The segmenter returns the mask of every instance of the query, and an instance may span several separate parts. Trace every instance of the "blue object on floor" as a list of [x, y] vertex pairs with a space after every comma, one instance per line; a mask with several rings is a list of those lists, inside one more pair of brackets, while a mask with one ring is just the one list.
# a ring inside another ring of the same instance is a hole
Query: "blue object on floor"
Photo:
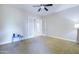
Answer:
[[12, 41], [13, 43], [15, 36], [16, 38], [15, 33], [13, 33], [12, 37]]
[[22, 35], [13, 33], [12, 38], [12, 43], [14, 40], [14, 38], [19, 38], [20, 40], [23, 36]]

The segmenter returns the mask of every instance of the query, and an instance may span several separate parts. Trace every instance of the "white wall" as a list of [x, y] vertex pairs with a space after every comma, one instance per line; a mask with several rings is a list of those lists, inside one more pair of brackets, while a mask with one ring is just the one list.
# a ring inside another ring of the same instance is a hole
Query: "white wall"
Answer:
[[[28, 35], [28, 24], [31, 23], [27, 21], [35, 19], [36, 20], [34, 24], [36, 24], [35, 29], [36, 27], [35, 32], [36, 34], [34, 35], [41, 34], [42, 31], [41, 28], [40, 26], [40, 31], [39, 33], [39, 29], [36, 28], [38, 27], [36, 23], [38, 22], [40, 25], [41, 26], [42, 23], [41, 22], [40, 18], [35, 16], [32, 15], [34, 14], [29, 13], [17, 8], [12, 6], [13, 5], [0, 5], [0, 44], [4, 44], [12, 42], [12, 35], [13, 33], [20, 34], [24, 36], [23, 39], [25, 39], [29, 38]], [[27, 18], [29, 17], [32, 19]], [[18, 38], [17, 41], [19, 40]], [[31, 30], [32, 30], [32, 29], [31, 28]]]
[[[3, 20], [2, 26], [3, 28], [2, 27], [3, 31], [0, 31], [0, 32], [2, 32], [1, 36], [2, 35], [0, 38], [1, 38], [0, 41], [1, 44], [8, 43], [8, 42], [11, 42], [12, 36], [13, 33], [18, 33], [18, 34], [22, 34], [23, 35], [23, 24], [22, 23], [23, 23], [22, 20], [25, 20], [23, 19], [23, 15], [22, 12], [16, 9], [16, 8], [13, 8], [10, 5], [0, 5], [1, 7], [0, 7], [2, 9], [1, 12], [2, 12], [2, 19], [1, 20]], [[1, 37], [2, 37], [2, 38]]]
[[74, 27], [75, 24], [78, 23], [79, 23], [79, 6], [71, 8], [70, 8], [62, 11], [58, 13], [53, 14], [45, 16], [42, 17], [43, 21], [43, 33], [48, 36], [60, 38], [64, 38], [63, 39], [76, 42], [77, 38], [77, 31]]

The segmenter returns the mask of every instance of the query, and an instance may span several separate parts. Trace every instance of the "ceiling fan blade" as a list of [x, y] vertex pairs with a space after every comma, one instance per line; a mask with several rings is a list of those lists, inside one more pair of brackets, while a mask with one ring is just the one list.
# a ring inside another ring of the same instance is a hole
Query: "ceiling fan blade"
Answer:
[[47, 11], [49, 10], [45, 7], [44, 9]]
[[46, 4], [43, 6], [52, 6], [54, 4]]
[[38, 13], [41, 9], [40, 7], [38, 10]]

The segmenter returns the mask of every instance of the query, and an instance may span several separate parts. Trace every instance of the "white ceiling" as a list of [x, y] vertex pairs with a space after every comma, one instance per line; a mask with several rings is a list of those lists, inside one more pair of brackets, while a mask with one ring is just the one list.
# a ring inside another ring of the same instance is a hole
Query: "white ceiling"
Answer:
[[16, 5], [12, 5], [15, 7], [24, 11], [31, 13], [35, 15], [41, 15], [41, 16], [50, 14], [59, 12], [73, 7], [79, 6], [78, 4], [53, 4], [53, 6], [47, 7], [48, 9], [48, 11], [42, 10], [39, 12], [38, 11], [39, 7], [32, 7], [39, 4], [18, 4], [20, 5], [16, 4]]

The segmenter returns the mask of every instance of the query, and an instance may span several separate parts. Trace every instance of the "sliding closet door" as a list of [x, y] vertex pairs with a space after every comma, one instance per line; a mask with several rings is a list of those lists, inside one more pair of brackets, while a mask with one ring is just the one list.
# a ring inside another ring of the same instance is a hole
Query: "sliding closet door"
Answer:
[[41, 23], [42, 25], [41, 20], [33, 18], [29, 17], [31, 18], [28, 18], [28, 37], [30, 38], [31, 37], [35, 37], [40, 35], [42, 31], [41, 28], [42, 28]]
[[38, 36], [42, 34], [42, 23], [41, 19], [35, 19], [35, 36]]
[[28, 35], [29, 39], [30, 37], [34, 37], [34, 19], [30, 18], [28, 18]]

